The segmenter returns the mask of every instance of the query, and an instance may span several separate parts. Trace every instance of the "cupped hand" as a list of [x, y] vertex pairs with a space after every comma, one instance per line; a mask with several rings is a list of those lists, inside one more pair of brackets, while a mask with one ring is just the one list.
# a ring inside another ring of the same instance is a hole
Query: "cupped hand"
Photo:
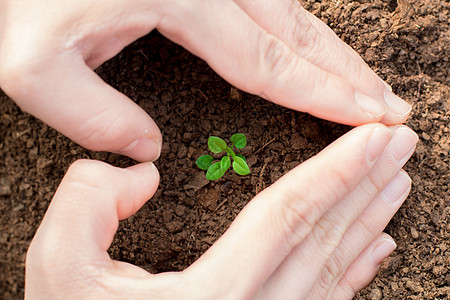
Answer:
[[349, 299], [372, 280], [380, 264], [396, 247], [393, 239], [382, 231], [409, 193], [411, 180], [401, 168], [414, 150], [418, 136], [405, 126], [386, 127], [379, 124], [369, 124], [353, 129], [316, 156], [292, 170], [275, 183], [256, 196], [242, 211], [226, 232], [199, 260], [182, 272], [151, 274], [131, 264], [111, 260], [107, 253], [120, 220], [131, 216], [155, 193], [159, 180], [159, 174], [152, 163], [144, 163], [125, 169], [115, 168], [104, 163], [93, 161], [79, 161], [71, 166], [56, 193], [40, 227], [29, 248], [26, 265], [26, 299], [278, 299]]
[[329, 120], [352, 125], [381, 121], [386, 124], [401, 124], [409, 114], [410, 106], [389, 91], [389, 87], [375, 74], [351, 48], [344, 43], [324, 24], [305, 10], [294, 0], [245, 1], [147, 0], [128, 1], [122, 0], [103, 1], [73, 0], [62, 1], [4, 0], [0, 4], [0, 86], [21, 107], [88, 149], [118, 152], [142, 161], [157, 159], [161, 148], [161, 134], [154, 122], [144, 111], [126, 97], [101, 80], [92, 70], [115, 55], [133, 41], [156, 28], [167, 37], [207, 61], [211, 67], [232, 84], [250, 93], [259, 95], [276, 103]]

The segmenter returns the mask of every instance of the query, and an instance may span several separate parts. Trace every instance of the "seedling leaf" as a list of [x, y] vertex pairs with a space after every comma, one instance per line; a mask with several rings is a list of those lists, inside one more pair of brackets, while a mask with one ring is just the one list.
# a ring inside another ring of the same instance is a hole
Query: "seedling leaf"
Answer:
[[222, 139], [218, 137], [212, 136], [210, 136], [208, 140], [208, 146], [210, 150], [214, 153], [219, 153], [223, 151], [227, 148], [226, 142]]
[[208, 170], [208, 169], [211, 165], [213, 161], [213, 157], [210, 155], [203, 155], [197, 159], [196, 164], [200, 169], [204, 170]]
[[206, 179], [211, 180], [216, 180], [220, 178], [224, 175], [225, 172], [221, 169], [221, 162], [216, 162], [209, 167], [206, 174]]
[[236, 148], [240, 149], [245, 147], [247, 143], [247, 141], [245, 135], [241, 133], [236, 133], [231, 136], [231, 142]]
[[248, 166], [245, 160], [240, 157], [236, 155], [234, 158], [233, 165], [233, 167], [234, 171], [240, 175], [246, 175], [250, 173], [249, 167]]
[[211, 180], [216, 180], [222, 177], [228, 169], [232, 166], [235, 171], [240, 175], [246, 175], [251, 172], [244, 156], [240, 154], [236, 154], [234, 151], [234, 146], [238, 149], [245, 147], [247, 143], [245, 135], [241, 133], [238, 133], [231, 136], [231, 147], [229, 147], [225, 141], [221, 138], [213, 136], [210, 136], [208, 140], [208, 148], [214, 153], [220, 153], [225, 151], [224, 155], [222, 155], [219, 161], [214, 162], [214, 157], [210, 155], [203, 155], [197, 159], [196, 164], [199, 168], [206, 171], [206, 179]]
[[241, 154], [237, 154], [235, 155], [241, 158], [246, 162], [246, 158]]
[[224, 156], [221, 160], [221, 168], [224, 173], [226, 172], [231, 165], [231, 161], [229, 157], [228, 156]]

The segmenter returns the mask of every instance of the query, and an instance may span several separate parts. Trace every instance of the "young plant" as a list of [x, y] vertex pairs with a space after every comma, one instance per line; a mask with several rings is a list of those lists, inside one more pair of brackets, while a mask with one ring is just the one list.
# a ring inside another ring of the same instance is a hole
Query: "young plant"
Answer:
[[214, 159], [211, 155], [203, 155], [197, 159], [196, 164], [200, 169], [207, 171], [206, 176], [207, 180], [216, 180], [222, 177], [232, 164], [232, 166], [234, 171], [240, 175], [246, 175], [250, 173], [245, 157], [240, 154], [236, 154], [233, 150], [233, 146], [240, 150], [246, 146], [247, 142], [245, 135], [241, 133], [236, 133], [231, 136], [231, 142], [232, 146], [228, 147], [225, 141], [218, 137], [210, 136], [208, 140], [208, 148], [214, 153], [220, 153], [224, 151], [227, 153], [217, 162], [213, 163]]

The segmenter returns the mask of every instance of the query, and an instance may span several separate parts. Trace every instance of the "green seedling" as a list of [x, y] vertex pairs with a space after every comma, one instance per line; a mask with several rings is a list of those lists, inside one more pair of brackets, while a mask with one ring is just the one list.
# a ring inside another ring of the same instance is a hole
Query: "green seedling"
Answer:
[[200, 169], [207, 171], [206, 175], [206, 179], [211, 180], [216, 180], [222, 177], [232, 164], [232, 166], [234, 171], [240, 175], [248, 175], [250, 171], [244, 156], [240, 154], [236, 154], [233, 150], [233, 146], [240, 150], [246, 146], [247, 142], [245, 135], [241, 133], [237, 133], [231, 136], [231, 142], [232, 146], [228, 147], [225, 141], [218, 137], [210, 136], [208, 140], [208, 146], [212, 153], [216, 153], [227, 152], [219, 161], [214, 163], [214, 158], [210, 155], [203, 155], [197, 159], [196, 164]]

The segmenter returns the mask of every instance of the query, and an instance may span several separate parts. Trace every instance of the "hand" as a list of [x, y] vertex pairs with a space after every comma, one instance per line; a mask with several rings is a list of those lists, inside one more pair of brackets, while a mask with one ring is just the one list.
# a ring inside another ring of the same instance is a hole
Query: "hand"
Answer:
[[40, 227], [29, 248], [26, 265], [26, 299], [33, 299], [233, 299], [349, 299], [373, 279], [382, 260], [395, 249], [394, 240], [382, 231], [409, 193], [411, 180], [401, 168], [414, 150], [418, 136], [405, 126], [389, 128], [379, 124], [370, 124], [353, 129], [316, 156], [292, 170], [271, 186], [256, 196], [242, 211], [224, 235], [197, 261], [185, 271], [153, 275], [133, 265], [111, 260], [107, 253], [120, 219], [124, 219], [136, 212], [157, 189], [159, 175], [152, 163], [144, 163], [125, 169], [115, 168], [103, 163], [94, 161], [78, 161], [70, 168], [57, 191]]
[[305, 10], [294, 0], [249, 1], [245, 0], [226, 1], [164, 0], [111, 1], [71, 0], [63, 1], [3, 0], [0, 4], [0, 86], [23, 109], [41, 119], [70, 138], [89, 149], [118, 152], [142, 161], [157, 159], [160, 152], [161, 135], [153, 120], [140, 108], [126, 97], [101, 80], [92, 70], [115, 55], [133, 41], [156, 28], [164, 35], [207, 61], [211, 67], [232, 84], [250, 93], [259, 95], [276, 103], [332, 121], [353, 125], [382, 121], [385, 125], [405, 122], [411, 108], [408, 104], [390, 92], [384, 83], [351, 48], [341, 41], [328, 27]]

